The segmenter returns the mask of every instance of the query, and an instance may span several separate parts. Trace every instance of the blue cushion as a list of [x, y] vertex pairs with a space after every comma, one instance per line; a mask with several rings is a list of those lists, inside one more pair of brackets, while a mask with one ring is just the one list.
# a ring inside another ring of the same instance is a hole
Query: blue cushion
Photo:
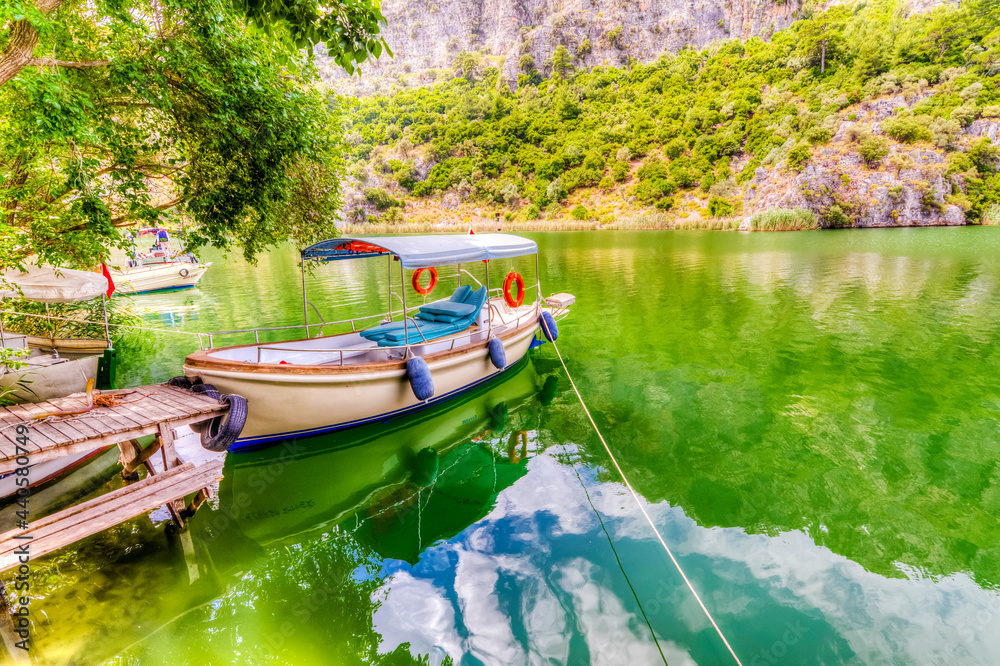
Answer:
[[459, 317], [463, 317], [473, 313], [477, 310], [473, 305], [466, 303], [459, 303], [447, 301], [428, 304], [420, 307], [421, 312], [438, 315], [450, 315]]
[[453, 302], [460, 303], [464, 302], [465, 300], [472, 291], [471, 286], [469, 285], [463, 285], [458, 287], [449, 299], [449, 301]]
[[427, 321], [449, 323], [453, 323], [465, 317], [457, 315], [448, 315], [434, 314], [426, 312], [418, 312], [415, 316], [416, 319]]
[[484, 285], [478, 289], [472, 292], [471, 291], [462, 303], [471, 304], [477, 309], [481, 309], [486, 299], [486, 289]]

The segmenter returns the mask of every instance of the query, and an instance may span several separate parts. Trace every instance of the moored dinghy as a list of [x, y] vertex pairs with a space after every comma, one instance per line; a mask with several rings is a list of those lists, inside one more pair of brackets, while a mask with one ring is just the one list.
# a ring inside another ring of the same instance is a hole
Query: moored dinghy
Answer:
[[[197, 351], [185, 360], [185, 373], [215, 387], [219, 392], [240, 394], [248, 399], [249, 417], [239, 440], [230, 450], [254, 447], [288, 438], [312, 435], [403, 415], [457, 395], [489, 380], [517, 363], [530, 349], [544, 315], [558, 319], [566, 315], [573, 298], [563, 293], [547, 302], [541, 299], [536, 243], [528, 239], [506, 234], [479, 235], [341, 238], [324, 241], [302, 251], [303, 269], [306, 261], [325, 262], [386, 256], [391, 276], [387, 311], [354, 320], [303, 325], [307, 332], [320, 327], [320, 336], [278, 343], [257, 343]], [[535, 255], [535, 284], [525, 289], [523, 277], [512, 272], [502, 288], [491, 288], [487, 269], [484, 284], [461, 265], [480, 266], [481, 262]], [[445, 299], [408, 308], [405, 290], [407, 275], [418, 294], [427, 294], [437, 280], [437, 268], [453, 265], [459, 286]], [[336, 324], [349, 325], [352, 331], [324, 337], [321, 329]], [[421, 286], [423, 271], [431, 272], [431, 285]], [[523, 303], [528, 292], [536, 296], [531, 303]], [[304, 316], [310, 305], [303, 292]], [[260, 328], [225, 333], [256, 333]], [[358, 323], [368, 321], [370, 327], [359, 330]]]

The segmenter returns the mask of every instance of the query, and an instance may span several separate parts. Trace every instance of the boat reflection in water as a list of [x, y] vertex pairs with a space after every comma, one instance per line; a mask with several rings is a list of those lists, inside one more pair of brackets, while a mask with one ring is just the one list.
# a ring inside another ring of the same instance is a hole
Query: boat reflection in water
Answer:
[[[554, 395], [556, 378], [541, 379], [527, 357], [514, 368], [479, 389], [406, 418], [363, 426], [346, 432], [300, 440], [291, 440], [272, 448], [230, 457], [220, 489], [218, 508], [208, 520], [207, 538], [220, 543], [235, 539], [243, 550], [252, 542], [260, 546], [304, 540], [311, 533], [327, 532], [336, 524], [383, 557], [415, 562], [423, 547], [456, 534], [488, 513], [498, 493], [526, 474], [528, 431], [537, 429], [538, 399]], [[225, 554], [233, 548], [212, 548]]]

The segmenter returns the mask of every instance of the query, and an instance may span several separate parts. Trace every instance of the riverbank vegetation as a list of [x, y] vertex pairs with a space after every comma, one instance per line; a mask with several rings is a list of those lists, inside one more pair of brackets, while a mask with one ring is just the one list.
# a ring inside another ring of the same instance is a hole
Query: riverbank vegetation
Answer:
[[376, 3], [352, 1], [328, 3], [304, 0], [291, 8], [276, 0], [244, 4], [210, 0], [30, 0], [25, 3], [0, 3], [0, 238], [0, 266], [16, 265], [26, 260], [88, 268], [121, 241], [119, 226], [160, 224], [181, 213], [189, 224], [189, 246], [210, 245], [239, 247], [248, 258], [289, 238], [303, 242], [331, 234], [341, 199], [339, 181], [342, 171], [340, 135], [327, 97], [316, 89], [310, 49], [324, 41], [332, 58], [344, 69], [384, 50], [377, 32], [384, 21]]
[[[769, 40], [723, 41], [700, 51], [688, 49], [648, 64], [575, 70], [568, 54], [551, 63], [522, 62], [515, 91], [477, 54], [459, 53], [453, 79], [429, 88], [404, 89], [393, 95], [349, 100], [345, 126], [352, 188], [360, 193], [348, 203], [354, 224], [375, 217], [383, 224], [403, 221], [415, 201], [430, 218], [491, 218], [498, 211], [509, 221], [524, 223], [591, 220], [604, 227], [638, 211], [669, 213], [678, 223], [741, 216], [744, 190], [758, 168], [781, 168], [793, 175], [807, 167], [861, 107], [895, 95], [906, 99], [907, 108], [890, 112], [882, 128], [856, 127], [846, 144], [870, 169], [907, 167], [890, 163], [890, 147], [914, 144], [945, 152], [955, 188], [947, 195], [963, 209], [967, 223], [981, 223], [989, 206], [1000, 202], [996, 147], [986, 138], [965, 135], [974, 122], [1000, 122], [1000, 2], [967, 2], [908, 17], [902, 3], [883, 0], [810, 13]], [[823, 227], [853, 223], [851, 207], [842, 201], [818, 212]], [[398, 204], [386, 210], [370, 203], [389, 194]]]

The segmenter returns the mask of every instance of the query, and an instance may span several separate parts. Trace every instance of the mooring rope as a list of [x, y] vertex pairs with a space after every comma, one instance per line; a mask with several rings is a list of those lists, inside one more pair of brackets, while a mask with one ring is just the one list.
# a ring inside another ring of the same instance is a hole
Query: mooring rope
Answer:
[[[640, 500], [638, 495], [631, 484], [599, 429], [577, 387], [555, 342], [550, 340], [566, 375], [586, 415], [636, 504], [650, 526], [692, 594], [707, 617], [737, 664], [743, 666], [741, 661], [685, 573]], [[548, 333], [548, 327], [543, 320], [543, 325]]]

